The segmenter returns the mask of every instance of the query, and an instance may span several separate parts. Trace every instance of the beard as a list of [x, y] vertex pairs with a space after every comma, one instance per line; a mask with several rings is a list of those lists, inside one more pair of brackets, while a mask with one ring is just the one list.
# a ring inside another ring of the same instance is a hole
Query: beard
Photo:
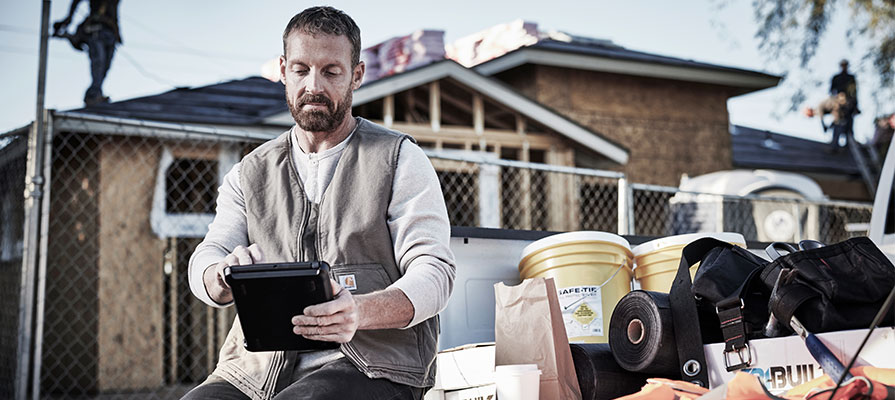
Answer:
[[[350, 86], [342, 101], [336, 106], [329, 98], [322, 94], [315, 95], [307, 94], [296, 100], [297, 104], [290, 96], [286, 96], [288, 106], [293, 118], [301, 129], [310, 132], [332, 132], [341, 123], [351, 106], [353, 98], [353, 94]], [[325, 104], [327, 110], [304, 110], [303, 106], [309, 103], [320, 103]]]

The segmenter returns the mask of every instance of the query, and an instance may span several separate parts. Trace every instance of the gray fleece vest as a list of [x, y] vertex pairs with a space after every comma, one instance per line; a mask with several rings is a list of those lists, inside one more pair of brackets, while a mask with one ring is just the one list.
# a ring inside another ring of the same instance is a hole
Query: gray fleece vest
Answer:
[[[384, 289], [401, 276], [395, 260], [392, 241], [387, 224], [387, 213], [401, 143], [410, 137], [384, 128], [358, 117], [358, 126], [342, 154], [331, 182], [316, 205], [308, 201], [292, 159], [290, 131], [260, 146], [241, 161], [240, 184], [245, 197], [248, 241], [259, 245], [269, 262], [322, 260], [330, 264], [334, 279], [340, 283], [339, 276], [352, 276], [356, 287], [351, 294], [362, 294]], [[437, 316], [408, 329], [359, 330], [350, 342], [341, 346], [341, 351], [369, 378], [383, 378], [399, 383], [419, 387], [433, 386], [438, 329]], [[269, 398], [282, 388], [290, 373], [283, 368], [297, 355], [290, 352], [267, 352], [251, 353], [242, 348], [243, 334], [237, 317], [222, 349], [219, 365], [215, 372], [253, 398]]]

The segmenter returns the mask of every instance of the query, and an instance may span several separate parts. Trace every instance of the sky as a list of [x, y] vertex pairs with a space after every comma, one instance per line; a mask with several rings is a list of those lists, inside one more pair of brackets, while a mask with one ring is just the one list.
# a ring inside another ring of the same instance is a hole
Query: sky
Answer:
[[[537, 1], [377, 1], [332, 1], [327, 4], [348, 12], [361, 28], [363, 47], [422, 29], [444, 30], [446, 43], [490, 27], [518, 19], [535, 22], [542, 31], [558, 30], [578, 35], [610, 40], [629, 49], [776, 74], [797, 74], [805, 72], [782, 70], [776, 60], [767, 60], [758, 50], [751, 1], [711, 0], [647, 1], [643, 0]], [[196, 87], [261, 74], [261, 65], [282, 52], [281, 31], [294, 14], [315, 3], [280, 0], [121, 0], [118, 17], [124, 44], [118, 48], [103, 89], [113, 101], [161, 93], [176, 87]], [[0, 133], [24, 126], [35, 118], [41, 0], [0, 0]], [[855, 136], [862, 141], [871, 137], [873, 116], [895, 111], [895, 99], [885, 99], [886, 105], [877, 108], [867, 89], [872, 86], [870, 64], [860, 60], [862, 42], [851, 48], [846, 44], [845, 35], [848, 11], [831, 24], [812, 67], [818, 85], [810, 91], [805, 105], [815, 105], [825, 97], [830, 76], [838, 72], [838, 60], [848, 58], [859, 81], [859, 102], [864, 112], [855, 119]], [[786, 112], [789, 92], [775, 88], [729, 99], [728, 104], [731, 123], [822, 141], [829, 139], [816, 119], [810, 120], [797, 112]], [[73, 49], [65, 40], [50, 39], [47, 69], [46, 108], [63, 110], [79, 108], [90, 81], [88, 56]], [[52, 1], [50, 24], [66, 16], [70, 0]], [[86, 15], [88, 0], [84, 0], [76, 13], [72, 28]]]

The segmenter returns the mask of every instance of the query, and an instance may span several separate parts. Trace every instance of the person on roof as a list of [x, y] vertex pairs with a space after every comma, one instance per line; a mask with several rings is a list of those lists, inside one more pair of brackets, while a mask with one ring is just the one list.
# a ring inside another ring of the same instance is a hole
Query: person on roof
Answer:
[[101, 103], [107, 103], [109, 98], [103, 95], [102, 85], [110, 67], [115, 51], [116, 45], [122, 43], [118, 25], [118, 10], [119, 0], [89, 0], [89, 14], [76, 29], [75, 33], [68, 33], [67, 29], [81, 0], [72, 0], [67, 16], [53, 25], [55, 37], [67, 38], [76, 50], [83, 51], [86, 44], [89, 59], [92, 81], [85, 94], [84, 99], [86, 107]]
[[[809, 117], [819, 116], [824, 131], [833, 128], [831, 144], [833, 152], [840, 150], [840, 137], [845, 137], [845, 147], [854, 140], [853, 135], [853, 124], [854, 116], [860, 112], [857, 106], [857, 84], [854, 76], [848, 72], [848, 61], [844, 59], [840, 62], [840, 73], [831, 77], [830, 96], [826, 98], [815, 108], [806, 108], [803, 113]], [[833, 117], [833, 121], [827, 126], [822, 117], [830, 113]]]
[[411, 137], [351, 115], [353, 93], [362, 83], [366, 65], [360, 60], [360, 30], [348, 14], [330, 7], [311, 7], [292, 17], [283, 34], [284, 53], [279, 59], [280, 80], [285, 84], [285, 99], [296, 125], [275, 139], [266, 142], [244, 157], [225, 177], [217, 199], [216, 216], [189, 261], [189, 278], [192, 294], [212, 307], [227, 307], [233, 303], [233, 294], [223, 277], [226, 266], [288, 261], [325, 261], [331, 265], [334, 300], [309, 307], [292, 319], [292, 333], [309, 339], [341, 343], [341, 349], [306, 352], [248, 352], [239, 317], [235, 320], [221, 350], [217, 366], [207, 380], [188, 393], [184, 399], [422, 399], [426, 390], [434, 385], [438, 330], [437, 314], [446, 307], [455, 275], [455, 260], [449, 246], [450, 225], [439, 181], [431, 162]]
[[846, 97], [852, 100], [857, 106], [857, 86], [855, 76], [848, 72], [848, 68], [849, 64], [847, 60], [844, 59], [840, 61], [840, 73], [832, 77], [831, 82], [830, 90], [829, 92], [831, 96], [835, 96], [840, 93], [844, 93]]

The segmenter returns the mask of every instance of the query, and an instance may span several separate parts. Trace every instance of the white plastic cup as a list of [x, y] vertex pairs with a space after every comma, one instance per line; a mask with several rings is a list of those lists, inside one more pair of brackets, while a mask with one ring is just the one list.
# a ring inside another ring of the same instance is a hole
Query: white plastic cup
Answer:
[[536, 364], [516, 364], [514, 365], [505, 365], [497, 366], [495, 370], [495, 376], [497, 396], [498, 400], [539, 400], [539, 385], [541, 372], [538, 368]]

